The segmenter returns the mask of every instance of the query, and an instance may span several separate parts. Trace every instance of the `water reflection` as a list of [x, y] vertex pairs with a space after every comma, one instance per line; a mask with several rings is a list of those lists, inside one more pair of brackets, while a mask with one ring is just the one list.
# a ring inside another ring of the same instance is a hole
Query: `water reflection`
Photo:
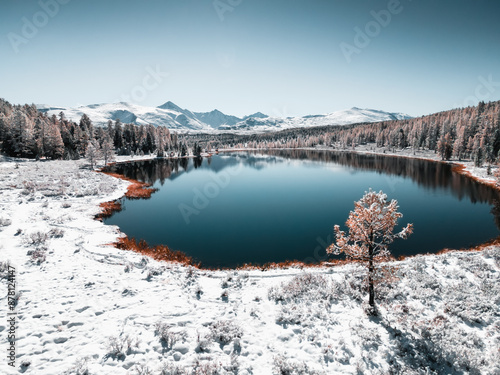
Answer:
[[[236, 165], [244, 159], [246, 165], [256, 169], [265, 168], [268, 164], [281, 163], [287, 160], [293, 160], [310, 161], [324, 163], [332, 163], [363, 171], [376, 171], [387, 176], [395, 176], [409, 178], [421, 186], [430, 189], [445, 189], [460, 200], [465, 198], [473, 202], [488, 203], [495, 207], [492, 212], [500, 229], [500, 200], [499, 193], [491, 187], [477, 182], [461, 174], [453, 172], [451, 164], [407, 158], [388, 156], [326, 151], [296, 150], [269, 150], [263, 158], [262, 152], [237, 153], [215, 159], [210, 158], [178, 159], [160, 159], [122, 163], [111, 166], [107, 169], [134, 179], [146, 182], [152, 185], [158, 181], [163, 185], [165, 180], [191, 170], [201, 168], [211, 169], [217, 172]], [[207, 159], [207, 163], [202, 162]]]
[[[297, 259], [309, 262], [320, 261], [326, 257], [325, 249], [332, 240], [332, 225], [344, 223], [353, 201], [360, 198], [363, 191], [370, 187], [382, 189], [392, 198], [398, 199], [405, 215], [402, 223], [411, 222], [415, 225], [415, 233], [406, 241], [395, 242], [390, 248], [395, 256], [439, 251], [445, 247], [457, 248], [474, 246], [496, 237], [500, 226], [500, 199], [496, 190], [457, 173], [448, 164], [378, 155], [364, 155], [327, 151], [277, 150], [264, 153], [253, 152], [221, 154], [210, 158], [186, 159], [161, 159], [123, 163], [108, 167], [111, 171], [152, 184], [161, 189], [146, 201], [123, 201], [124, 210], [107, 219], [105, 223], [117, 225], [130, 236], [145, 240], [152, 244], [165, 244], [176, 250], [184, 251], [207, 266], [232, 266], [249, 262], [263, 264], [267, 262]], [[219, 195], [207, 190], [225, 174], [231, 175], [231, 182], [218, 189]], [[186, 221], [180, 206], [192, 208], [190, 220]], [[206, 194], [205, 204], [200, 208], [200, 193]]]

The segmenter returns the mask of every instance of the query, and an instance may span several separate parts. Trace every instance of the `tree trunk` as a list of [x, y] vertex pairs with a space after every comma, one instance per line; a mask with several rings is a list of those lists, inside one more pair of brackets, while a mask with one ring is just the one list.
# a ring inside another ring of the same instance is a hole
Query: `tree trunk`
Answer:
[[373, 256], [374, 256], [373, 252], [373, 245], [369, 244], [369, 257], [368, 272], [369, 294], [369, 304], [372, 309], [374, 309], [375, 305], [375, 296], [373, 278], [374, 271]]

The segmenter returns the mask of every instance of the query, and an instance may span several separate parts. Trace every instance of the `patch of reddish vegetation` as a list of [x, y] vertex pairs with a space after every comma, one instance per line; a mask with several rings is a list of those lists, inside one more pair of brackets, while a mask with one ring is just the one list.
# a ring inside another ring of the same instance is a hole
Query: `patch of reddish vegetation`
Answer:
[[121, 211], [122, 207], [120, 202], [117, 200], [113, 201], [100, 203], [99, 207], [101, 208], [101, 212], [97, 215], [96, 214], [96, 219], [103, 221], [102, 220], [102, 219], [112, 217], [113, 213]]
[[456, 252], [477, 252], [482, 251], [492, 246], [500, 246], [500, 236], [496, 238], [474, 247], [465, 249], [453, 249], [445, 248], [435, 253], [420, 254], [416, 255], [406, 256], [403, 255], [398, 257], [398, 260], [401, 261], [406, 259], [410, 259], [420, 255], [439, 255]]
[[146, 199], [150, 198], [153, 193], [158, 190], [150, 187], [151, 185], [147, 183], [125, 177], [125, 176], [115, 173], [100, 171], [103, 173], [110, 176], [127, 181], [131, 183], [127, 189], [125, 196], [130, 199]]
[[[109, 175], [113, 177], [127, 181], [131, 183], [128, 187], [124, 197], [131, 199], [149, 199], [153, 193], [157, 191], [155, 188], [151, 188], [149, 184], [143, 182], [128, 178], [122, 175], [115, 173], [107, 172], [100, 170], [99, 172]], [[117, 200], [113, 201], [105, 202], [100, 204], [101, 211], [95, 218], [102, 221], [102, 219], [111, 217], [113, 213], [121, 211], [122, 207], [120, 202]]]
[[487, 242], [471, 248], [467, 249], [453, 250], [455, 249], [445, 249], [441, 250], [436, 254], [446, 254], [446, 253], [459, 251], [466, 252], [475, 252], [482, 251], [492, 246], [499, 246], [500, 244], [500, 236]]
[[342, 260], [334, 260], [336, 259], [325, 262], [317, 263], [306, 263], [301, 261], [295, 260], [289, 260], [282, 262], [269, 262], [262, 265], [254, 264], [250, 263], [236, 268], [238, 270], [263, 270], [261, 271], [281, 269], [296, 268], [302, 269], [307, 268], [319, 268], [326, 267], [339, 266], [355, 262], [356, 261]]
[[490, 186], [496, 189], [500, 190], [500, 185], [499, 185], [494, 181], [487, 181], [483, 179], [479, 178], [475, 176], [469, 171], [467, 171], [465, 165], [461, 164], [453, 164], [452, 167], [452, 171], [465, 176], [479, 183]]
[[118, 242], [114, 243], [115, 247], [119, 249], [133, 251], [152, 258], [158, 261], [164, 261], [182, 263], [180, 264], [197, 266], [193, 261], [191, 257], [180, 251], [174, 251], [163, 245], [159, 245], [152, 247], [148, 245], [146, 241], [142, 240], [138, 242], [133, 238], [123, 237], [118, 239]]

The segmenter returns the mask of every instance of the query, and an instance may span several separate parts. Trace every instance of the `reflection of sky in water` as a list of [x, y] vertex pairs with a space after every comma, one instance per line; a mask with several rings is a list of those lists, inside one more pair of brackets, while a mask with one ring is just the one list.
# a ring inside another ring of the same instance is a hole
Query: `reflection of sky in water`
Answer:
[[[126, 176], [152, 181], [162, 178], [165, 182], [154, 184], [161, 189], [148, 200], [126, 201], [123, 210], [105, 222], [117, 225], [131, 237], [142, 238], [152, 244], [163, 243], [176, 250], [182, 250], [200, 260], [207, 266], [232, 266], [246, 262], [261, 263], [291, 259], [301, 260], [325, 256], [323, 249], [332, 239], [333, 224], [343, 225], [353, 205], [368, 189], [383, 190], [390, 199], [397, 199], [404, 216], [400, 223], [414, 222], [415, 232], [408, 241], [396, 241], [391, 248], [395, 255], [434, 252], [446, 247], [459, 248], [481, 243], [498, 235], [489, 204], [496, 195], [490, 188], [480, 187], [461, 176], [453, 174], [448, 166], [437, 166], [433, 163], [407, 161], [407, 165], [391, 160], [382, 165], [386, 172], [367, 169], [373, 165], [373, 159], [366, 159], [364, 170], [362, 156], [345, 164], [340, 160], [335, 163], [316, 160], [285, 159], [279, 155], [273, 156], [231, 154], [227, 156], [214, 156], [209, 162], [205, 158], [197, 169], [191, 159], [186, 171], [182, 168], [176, 169], [171, 161], [147, 162], [124, 165]], [[415, 175], [424, 166], [428, 176]], [[473, 204], [474, 199], [484, 203]]]

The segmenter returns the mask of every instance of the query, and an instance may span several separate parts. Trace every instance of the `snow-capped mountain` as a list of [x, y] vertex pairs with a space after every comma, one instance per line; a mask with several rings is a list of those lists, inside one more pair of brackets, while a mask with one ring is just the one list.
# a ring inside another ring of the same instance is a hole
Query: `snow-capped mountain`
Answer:
[[233, 126], [242, 121], [242, 119], [231, 115], [227, 115], [216, 109], [210, 112], [202, 113], [196, 112], [195, 114], [199, 120], [207, 124], [216, 129], [217, 129], [221, 126]]
[[181, 133], [188, 132], [214, 132], [218, 131], [239, 133], [266, 132], [294, 128], [330, 125], [344, 125], [358, 123], [383, 121], [412, 118], [410, 116], [400, 113], [391, 113], [378, 110], [354, 108], [322, 115], [314, 115], [299, 117], [290, 117], [286, 118], [270, 117], [260, 112], [241, 118], [223, 113], [217, 109], [210, 112], [194, 112], [182, 108], [169, 101], [157, 107], [148, 107], [124, 102], [104, 104], [96, 104], [71, 108], [67, 108], [44, 105], [37, 105], [38, 109], [51, 115], [57, 115], [62, 111], [68, 119], [78, 122], [83, 114], [87, 114], [94, 124], [98, 126], [105, 126], [109, 120], [113, 121], [119, 119], [122, 123], [149, 124], [156, 126], [164, 126]]
[[47, 112], [49, 116], [53, 114], [58, 115], [62, 110], [68, 119], [78, 122], [83, 114], [87, 114], [93, 123], [98, 126], [105, 126], [109, 120], [114, 120], [118, 119], [123, 123], [132, 123], [140, 125], [144, 125], [151, 124], [155, 126], [164, 126], [174, 130], [185, 131], [213, 131], [213, 128], [203, 122], [197, 120], [195, 115], [190, 111], [181, 109], [172, 102], [168, 102], [158, 107], [149, 107], [123, 102], [118, 103], [102, 104], [96, 104], [74, 108], [58, 108], [43, 106], [40, 110]]
[[391, 113], [378, 110], [364, 109], [354, 107], [350, 109], [339, 111], [323, 115], [312, 115], [300, 117], [290, 117], [286, 118], [272, 117], [261, 118], [253, 117], [248, 118], [232, 126], [220, 126], [219, 130], [242, 132], [265, 132], [282, 130], [292, 128], [296, 128], [331, 125], [345, 125], [357, 123], [367, 123], [392, 120], [408, 119], [412, 117], [401, 113]]

